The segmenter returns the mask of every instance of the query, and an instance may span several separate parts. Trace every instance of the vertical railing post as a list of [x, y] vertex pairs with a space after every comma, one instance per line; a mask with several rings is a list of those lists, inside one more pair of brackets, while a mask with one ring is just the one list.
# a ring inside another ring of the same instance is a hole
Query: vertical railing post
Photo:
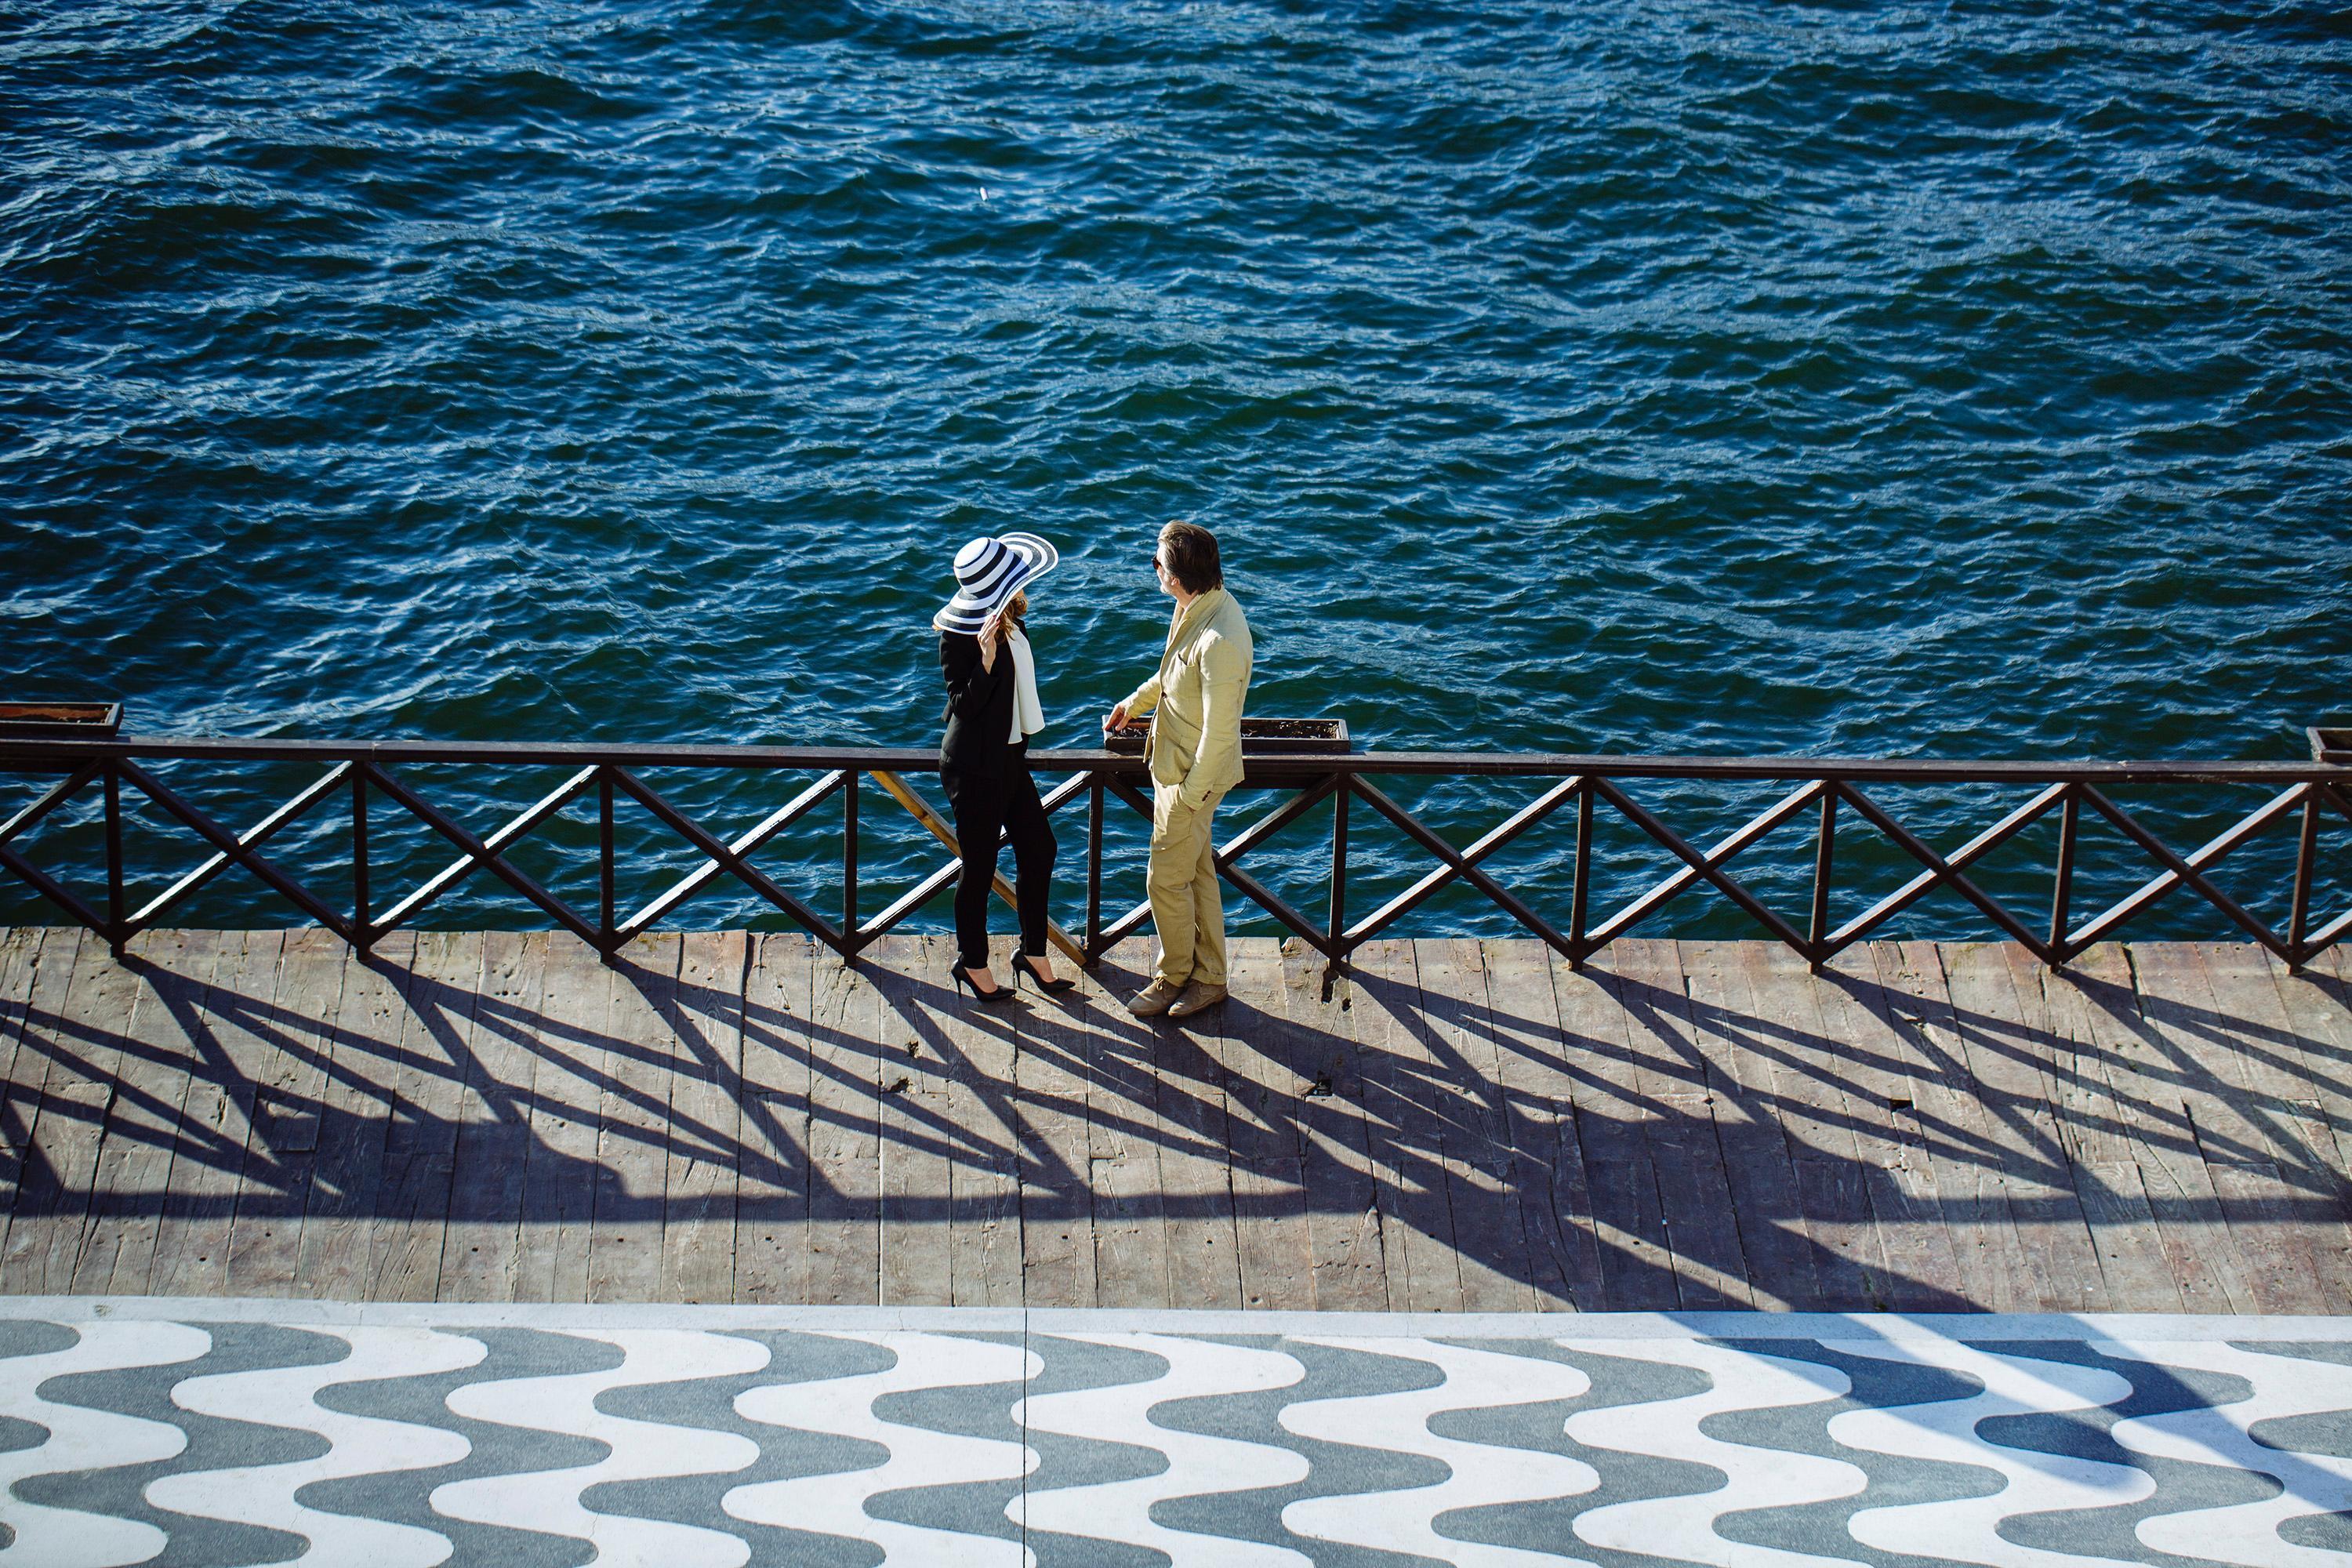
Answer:
[[2308, 956], [2305, 948], [2306, 928], [2314, 873], [2319, 804], [2319, 784], [2305, 785], [2291, 900], [2287, 945], [2289, 972], [2298, 972]]
[[2055, 865], [2049, 944], [2053, 952], [2052, 970], [2055, 970], [2067, 960], [2067, 932], [2070, 922], [2070, 903], [2079, 823], [2080, 796], [2070, 787], [2061, 808], [2060, 829]]
[[1087, 911], [1083, 948], [1088, 964], [1097, 959], [1101, 925], [1102, 869], [1106, 787], [1101, 773], [1090, 773], [1089, 796]]
[[1326, 931], [1340, 956], [1334, 959], [1335, 965], [1345, 962], [1346, 896], [1349, 854], [1349, 805], [1353, 791], [1349, 775], [1338, 775], [1335, 794], [1328, 909]]
[[599, 765], [597, 775], [600, 870], [600, 933], [607, 959], [616, 949], [615, 897], [614, 789], [609, 767]]
[[102, 771], [108, 885], [108, 939], [111, 953], [120, 958], [124, 951], [126, 917], [120, 773], [112, 760], [107, 761]]
[[1572, 952], [1570, 961], [1572, 969], [1580, 969], [1589, 953], [1586, 943], [1590, 873], [1593, 822], [1593, 789], [1589, 777], [1580, 782], [1578, 795], [1575, 855], [1573, 861], [1570, 931]]
[[1832, 872], [1836, 818], [1839, 803], [1838, 787], [1834, 781], [1824, 781], [1822, 797], [1809, 934], [1811, 969], [1817, 973], [1824, 963], [1829, 925], [1829, 902]]
[[352, 923], [353, 943], [362, 954], [370, 951], [373, 942], [371, 882], [369, 855], [366, 776], [363, 771], [354, 767], [351, 790], [351, 819], [353, 907]]
[[843, 905], [842, 930], [845, 942], [856, 942], [858, 925], [858, 844], [860, 773], [855, 769], [845, 770], [844, 798]]

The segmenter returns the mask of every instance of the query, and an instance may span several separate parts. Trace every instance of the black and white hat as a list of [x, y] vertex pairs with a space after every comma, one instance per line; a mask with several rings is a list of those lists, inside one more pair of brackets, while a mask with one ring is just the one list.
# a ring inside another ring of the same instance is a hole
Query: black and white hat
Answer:
[[1024, 587], [1053, 569], [1058, 561], [1058, 552], [1049, 542], [1032, 533], [1013, 532], [974, 539], [960, 549], [953, 562], [959, 587], [955, 596], [934, 616], [933, 625], [940, 630], [977, 636], [990, 617]]

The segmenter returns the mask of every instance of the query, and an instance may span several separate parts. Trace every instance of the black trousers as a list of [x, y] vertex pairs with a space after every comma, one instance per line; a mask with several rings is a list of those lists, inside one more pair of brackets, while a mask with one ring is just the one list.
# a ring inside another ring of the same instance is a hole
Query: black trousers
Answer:
[[963, 865], [953, 904], [961, 964], [968, 968], [985, 967], [989, 962], [987, 916], [1001, 835], [1009, 838], [1014, 854], [1016, 891], [1022, 952], [1038, 956], [1045, 955], [1051, 880], [1056, 844], [1026, 761], [1026, 741], [1009, 745], [1004, 768], [992, 772], [974, 770], [944, 778]]

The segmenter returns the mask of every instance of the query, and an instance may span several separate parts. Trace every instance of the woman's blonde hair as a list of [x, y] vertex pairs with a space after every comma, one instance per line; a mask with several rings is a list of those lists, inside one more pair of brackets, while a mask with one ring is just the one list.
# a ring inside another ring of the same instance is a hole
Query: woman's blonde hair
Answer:
[[1003, 608], [1003, 614], [1009, 624], [1025, 632], [1025, 618], [1029, 606], [1024, 590], [1016, 590]]

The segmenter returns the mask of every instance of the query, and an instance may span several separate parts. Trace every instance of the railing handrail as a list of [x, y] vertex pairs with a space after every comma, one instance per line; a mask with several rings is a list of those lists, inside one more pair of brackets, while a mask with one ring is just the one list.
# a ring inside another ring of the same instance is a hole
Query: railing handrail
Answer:
[[[1756, 756], [1466, 751], [1354, 751], [1249, 755], [1250, 772], [1270, 777], [1344, 775], [1686, 778], [1799, 782], [1822, 780], [1969, 784], [2108, 782], [2291, 784], [2352, 780], [2352, 767], [2309, 760], [2278, 761], [2201, 759], [1946, 759], [1791, 754]], [[768, 771], [848, 770], [919, 773], [937, 767], [934, 747], [748, 745], [585, 742], [540, 742], [296, 739], [131, 735], [99, 740], [0, 739], [0, 772], [59, 771], [106, 759], [245, 761], [335, 760], [568, 766], [608, 763], [635, 767], [732, 767]], [[1141, 775], [1146, 766], [1139, 755], [1096, 749], [1032, 751], [1028, 761], [1035, 771]]]
[[[1643, 922], [1685, 889], [1707, 888], [1818, 968], [1938, 888], [1960, 894], [1999, 931], [2053, 966], [2063, 964], [2178, 889], [2191, 890], [2293, 968], [2352, 934], [2352, 910], [2315, 916], [2321, 820], [2352, 820], [2352, 772], [2315, 738], [2311, 761], [1655, 756], [1495, 752], [1337, 752], [1248, 754], [1246, 783], [1291, 795], [1218, 847], [1214, 864], [1226, 881], [1338, 964], [1445, 886], [1466, 883], [1575, 965]], [[0, 867], [116, 947], [233, 866], [250, 873], [314, 921], [363, 948], [473, 875], [486, 871], [606, 957], [723, 879], [739, 882], [848, 959], [935, 898], [961, 874], [952, 858], [868, 918], [860, 907], [859, 780], [869, 776], [955, 854], [954, 834], [911, 781], [937, 765], [930, 748], [209, 738], [131, 735], [82, 740], [21, 735], [0, 740], [0, 773], [64, 775], [0, 825]], [[1070, 956], [1089, 963], [1150, 918], [1145, 902], [1104, 923], [1102, 879], [1106, 805], [1153, 816], [1142, 757], [1089, 748], [1032, 752], [1031, 766], [1063, 778], [1042, 798], [1047, 814], [1083, 796], [1087, 816], [1086, 921], [1078, 938], [1050, 925], [1049, 937]], [[430, 803], [398, 770], [407, 763], [564, 767], [570, 776], [501, 826], [480, 836]], [[240, 834], [142, 764], [173, 761], [325, 763], [324, 773]], [[639, 774], [654, 768], [818, 773], [755, 826], [722, 840]], [[1554, 780], [1470, 845], [1454, 845], [1370, 781], [1373, 775]], [[2178, 852], [2109, 794], [2116, 784], [2268, 785], [2270, 798], [2193, 850]], [[107, 871], [104, 908], [93, 906], [10, 844], [87, 788], [103, 794]], [[1706, 848], [1686, 840], [1624, 785], [1639, 780], [1750, 781], [1792, 786], [1741, 826]], [[750, 857], [838, 794], [842, 803], [841, 919], [836, 922], [774, 881]], [[1864, 785], [2033, 786], [2033, 795], [1960, 845], [1940, 851], [1906, 826]], [[599, 861], [597, 907], [583, 911], [507, 858], [507, 851], [579, 800], [594, 797]], [[625, 919], [616, 905], [614, 806], [629, 799], [703, 855], [701, 864]], [[1240, 864], [1242, 858], [1326, 801], [1332, 805], [1328, 913], [1320, 924]], [[1528, 903], [1482, 864], [1548, 819], [1571, 810], [1575, 820], [1570, 908], [1565, 927]], [[1349, 917], [1348, 889], [1350, 803], [1384, 817], [1437, 864], [1372, 912]], [[210, 858], [135, 909], [124, 868], [125, 787], [212, 847]], [[1976, 862], [2054, 813], [2058, 836], [2046, 935], [1969, 876]], [[368, 822], [373, 802], [388, 802], [449, 843], [457, 858], [385, 908], [377, 904]], [[1842, 814], [1895, 845], [1921, 869], [1858, 916], [1832, 924], [1831, 895]], [[1679, 867], [1615, 911], [1592, 918], [1595, 814], [1603, 808], [1667, 851]], [[349, 900], [322, 896], [262, 851], [283, 828], [336, 799], [346, 803], [350, 844]], [[1812, 817], [1814, 884], [1809, 916], [1783, 916], [1728, 870], [1729, 863], [1766, 836]], [[2213, 882], [2208, 872], [2236, 848], [2268, 832], [2294, 832], [2295, 849], [2284, 931], [2275, 930]], [[2147, 857], [2152, 876], [2087, 921], [2072, 910], [2079, 827], [2102, 820]]]

